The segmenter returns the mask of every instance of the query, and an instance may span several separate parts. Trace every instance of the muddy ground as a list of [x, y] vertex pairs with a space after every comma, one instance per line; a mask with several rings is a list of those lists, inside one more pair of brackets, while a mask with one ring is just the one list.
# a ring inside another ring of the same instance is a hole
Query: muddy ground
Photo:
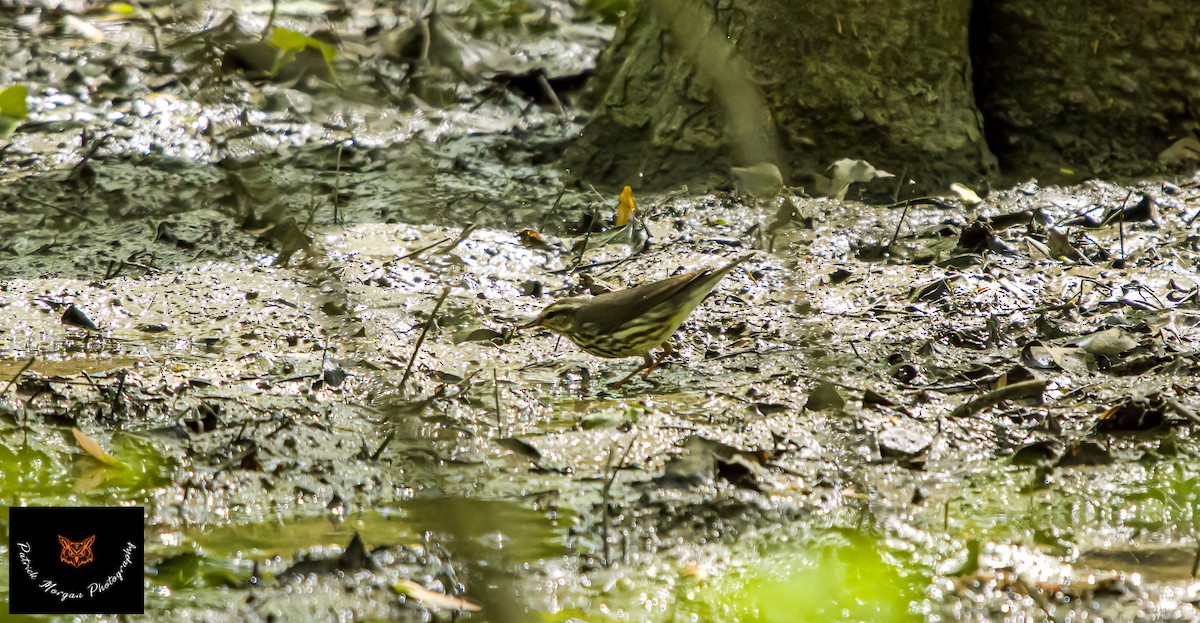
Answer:
[[[1198, 294], [1200, 187], [1195, 178], [1045, 187], [1032, 180], [974, 200], [908, 197], [900, 183], [890, 205], [811, 197], [802, 188], [759, 199], [729, 188], [638, 195], [635, 226], [615, 230], [616, 197], [598, 194], [553, 163], [586, 120], [573, 92], [613, 31], [601, 11], [567, 3], [444, 3], [428, 51], [403, 45], [416, 13], [407, 7], [346, 12], [322, 3], [278, 4], [274, 25], [333, 41], [334, 59], [252, 64], [271, 7], [116, 5], [86, 12], [82, 6], [0, 8], [1, 85], [28, 84], [29, 115], [0, 153], [0, 491], [6, 505], [144, 505], [147, 621], [383, 620], [608, 621], [1200, 620], [1196, 574]], [[652, 376], [613, 388], [639, 362], [595, 359], [549, 333], [511, 331], [559, 296], [635, 285], [750, 254], [676, 334], [678, 354]], [[438, 603], [409, 583], [470, 602]], [[537, 81], [520, 77], [539, 70], [557, 93], [557, 104]], [[89, 453], [74, 428], [104, 448]]]

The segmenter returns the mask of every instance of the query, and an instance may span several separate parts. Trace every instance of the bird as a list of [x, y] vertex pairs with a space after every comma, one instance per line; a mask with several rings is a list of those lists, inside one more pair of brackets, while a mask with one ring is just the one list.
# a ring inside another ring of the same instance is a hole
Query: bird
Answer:
[[[576, 297], [558, 300], [545, 307], [534, 320], [516, 329], [540, 327], [567, 338], [587, 353], [604, 358], [642, 357], [645, 364], [613, 386], [620, 386], [644, 369], [644, 379], [674, 350], [666, 343], [685, 320], [726, 275], [752, 254], [746, 254], [719, 268], [698, 270], [624, 290], [609, 292], [588, 298]], [[666, 351], [656, 358], [649, 353], [662, 345]]]

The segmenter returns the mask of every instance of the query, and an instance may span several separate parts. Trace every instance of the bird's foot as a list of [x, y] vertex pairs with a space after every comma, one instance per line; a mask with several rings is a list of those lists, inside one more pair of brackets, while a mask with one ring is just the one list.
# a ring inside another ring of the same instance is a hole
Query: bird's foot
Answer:
[[640, 372], [644, 381], [648, 378], [651, 372], [658, 368], [668, 357], [676, 352], [675, 349], [668, 344], [658, 356], [654, 357], [649, 354], [644, 355], [644, 364], [633, 370], [629, 375], [610, 385], [611, 388], [616, 389], [621, 387], [632, 379], [636, 375]]

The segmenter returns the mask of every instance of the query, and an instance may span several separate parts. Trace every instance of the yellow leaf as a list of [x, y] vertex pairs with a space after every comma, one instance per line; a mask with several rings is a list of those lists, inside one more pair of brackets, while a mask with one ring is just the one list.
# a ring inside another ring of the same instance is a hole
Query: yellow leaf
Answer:
[[983, 203], [983, 199], [972, 189], [962, 184], [955, 182], [950, 185], [950, 190], [956, 194], [967, 208]]
[[481, 611], [479, 606], [468, 601], [448, 595], [432, 591], [411, 580], [399, 580], [392, 586], [395, 591], [408, 597], [417, 600], [427, 607], [434, 609], [460, 610], [471, 612]]
[[313, 48], [320, 52], [326, 61], [332, 61], [336, 54], [335, 48], [326, 43], [299, 32], [280, 28], [273, 28], [270, 37], [270, 44], [282, 50], [297, 53], [307, 48]]
[[626, 225], [636, 210], [636, 204], [633, 192], [630, 186], [625, 186], [619, 197], [619, 205], [614, 225], [618, 227]]
[[14, 118], [22, 120], [28, 116], [26, 101], [28, 90], [27, 86], [22, 84], [16, 84], [8, 87], [0, 91], [0, 115]]
[[125, 466], [123, 462], [104, 451], [98, 443], [90, 437], [78, 429], [73, 427], [71, 430], [80, 448], [89, 455], [106, 465], [113, 467], [120, 467]]

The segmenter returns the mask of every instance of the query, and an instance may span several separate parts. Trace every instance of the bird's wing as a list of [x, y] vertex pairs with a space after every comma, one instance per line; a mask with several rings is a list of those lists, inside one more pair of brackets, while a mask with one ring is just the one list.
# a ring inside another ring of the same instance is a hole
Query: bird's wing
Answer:
[[702, 269], [630, 289], [602, 294], [592, 298], [589, 302], [595, 313], [588, 315], [600, 319], [597, 321], [615, 328], [621, 326], [631, 318], [653, 308], [679, 294], [684, 290], [693, 287], [709, 289], [726, 274], [750, 255], [746, 255], [718, 269]]
[[599, 295], [590, 300], [597, 310], [605, 308], [617, 309], [644, 310], [669, 299], [684, 289], [695, 280], [710, 272], [706, 269], [680, 275], [634, 288]]

